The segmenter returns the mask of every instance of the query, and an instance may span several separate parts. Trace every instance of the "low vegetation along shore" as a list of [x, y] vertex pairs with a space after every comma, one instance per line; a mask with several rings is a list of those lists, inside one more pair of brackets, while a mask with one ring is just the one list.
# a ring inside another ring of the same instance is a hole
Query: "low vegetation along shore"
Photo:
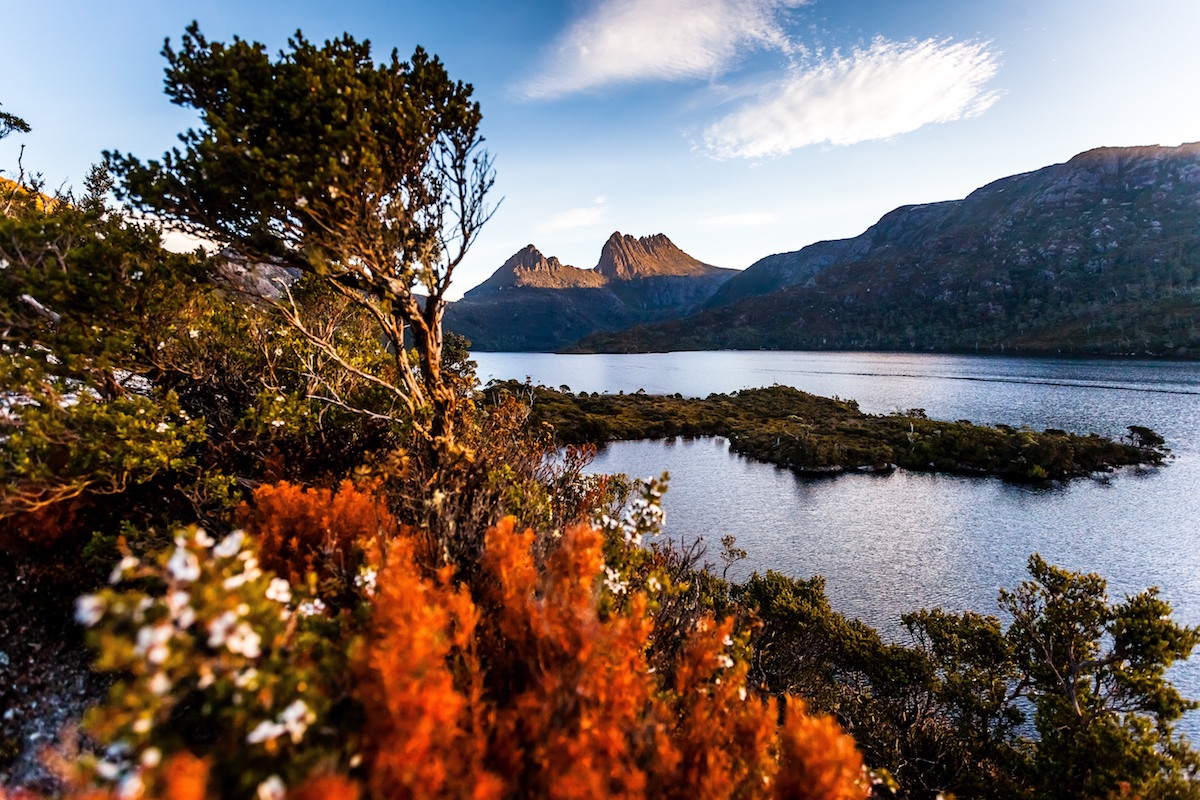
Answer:
[[1002, 425], [986, 426], [965, 421], [945, 422], [928, 419], [921, 408], [884, 416], [863, 413], [855, 401], [815, 396], [790, 387], [776, 386], [692, 399], [674, 395], [572, 393], [507, 381], [489, 386], [489, 397], [516, 396], [529, 399], [534, 419], [551, 425], [562, 445], [687, 436], [726, 436], [733, 451], [807, 475], [828, 475], [850, 470], [889, 471], [899, 467], [912, 470], [999, 476], [1010, 480], [1031, 481], [1071, 478], [1122, 466], [1160, 464], [1169, 453], [1161, 436], [1147, 428], [1133, 424], [1119, 442], [1092, 433], [1085, 436], [1054, 429], [1039, 432]]

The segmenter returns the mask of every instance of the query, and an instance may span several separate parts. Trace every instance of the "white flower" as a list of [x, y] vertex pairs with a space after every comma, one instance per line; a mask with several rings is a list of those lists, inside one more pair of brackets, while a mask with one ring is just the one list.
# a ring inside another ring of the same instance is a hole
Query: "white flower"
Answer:
[[202, 528], [197, 528], [194, 537], [195, 543], [201, 547], [210, 548], [215, 544], [215, 540]]
[[167, 570], [174, 579], [183, 582], [192, 582], [200, 577], [200, 565], [196, 555], [178, 546], [167, 563]]
[[237, 687], [242, 688], [253, 688], [252, 685], [257, 680], [258, 672], [254, 667], [237, 674], [234, 678], [234, 682]]
[[215, 683], [215, 676], [211, 669], [206, 665], [202, 665], [200, 668], [200, 676], [197, 682], [197, 688], [202, 690], [207, 688]]
[[628, 582], [621, 580], [621, 573], [617, 570], [605, 567], [606, 576], [605, 585], [612, 594], [622, 594], [628, 589]]
[[102, 779], [110, 781], [115, 780], [119, 774], [119, 769], [117, 765], [106, 760], [102, 760], [96, 764], [96, 772]]
[[270, 583], [265, 593], [266, 598], [272, 600], [282, 603], [287, 603], [291, 601], [291, 597], [290, 586], [287, 580], [282, 578], [273, 578]]
[[244, 570], [247, 580], [254, 580], [262, 575], [262, 571], [257, 566], [258, 562], [256, 558], [251, 557], [245, 560]]
[[734, 667], [734, 662], [732, 658], [724, 654], [717, 655], [718, 666], [728, 669]]
[[160, 351], [164, 349], [165, 347], [165, 343], [164, 341], [160, 341], [157, 345], [156, 349]]
[[170, 426], [165, 422], [159, 422], [156, 426], [156, 433], [162, 434], [168, 431]]
[[315, 599], [301, 603], [297, 610], [300, 615], [305, 617], [323, 614], [326, 608], [326, 606], [320, 598]]
[[738, 693], [740, 700], [745, 701], [747, 696], [747, 692], [745, 687], [739, 687]]
[[142, 627], [138, 631], [135, 649], [135, 654], [144, 655], [149, 662], [155, 664], [163, 664], [169, 655], [169, 649], [167, 645], [174, 633], [174, 627], [169, 624], [158, 624], [158, 625]]
[[189, 329], [189, 337], [192, 339], [197, 339], [201, 332], [197, 329]]
[[283, 352], [282, 348], [277, 346], [274, 350], [274, 355], [278, 357], [282, 356]]
[[650, 592], [657, 592], [661, 590], [662, 586], [656, 577], [650, 576], [647, 581], [647, 587]]
[[155, 747], [150, 747], [143, 752], [140, 760], [142, 765], [148, 769], [152, 769], [158, 766], [161, 761], [162, 755], [161, 750]]
[[237, 622], [237, 617], [232, 611], [227, 611], [209, 623], [209, 636], [207, 642], [208, 646], [212, 648], [218, 648], [224, 645], [227, 637], [229, 633]]
[[231, 591], [240, 587], [246, 582], [247, 578], [244, 572], [227, 578], [223, 581], [223, 588], [229, 591]]
[[256, 794], [256, 800], [284, 800], [286, 793], [286, 786], [278, 775], [272, 775], [258, 786]]
[[244, 537], [244, 531], [239, 529], [234, 531], [225, 537], [213, 550], [213, 555], [220, 558], [228, 558], [234, 556], [240, 551]]
[[377, 570], [373, 567], [364, 567], [355, 579], [356, 587], [363, 589], [364, 593], [369, 597], [374, 595], [376, 587], [377, 575]]
[[734, 642], [731, 636], [727, 634], [724, 638], [723, 643], [724, 646], [729, 647], [733, 646]]
[[243, 622], [238, 624], [232, 633], [226, 637], [226, 648], [236, 654], [240, 653], [248, 658], [257, 658], [261, 653], [261, 636], [247, 623]]
[[172, 618], [179, 629], [188, 629], [195, 622], [195, 613], [190, 604], [191, 596], [187, 591], [178, 590], [167, 595], [167, 605]]
[[[246, 741], [251, 744], [256, 744], [277, 738], [286, 732], [286, 728], [281, 724], [271, 720], [264, 720], [257, 725], [247, 736]], [[259, 796], [262, 797], [261, 786]]]
[[284, 420], [277, 418], [270, 423], [272, 427], [276, 427], [276, 428], [284, 426], [286, 424]]
[[75, 621], [90, 628], [100, 621], [106, 609], [106, 604], [103, 598], [96, 595], [83, 595], [76, 600]]
[[136, 557], [130, 556], [126, 556], [121, 559], [109, 575], [109, 583], [114, 585], [122, 580], [124, 573], [139, 566], [140, 562]]
[[152, 722], [150, 718], [146, 717], [141, 717], [132, 724], [132, 729], [135, 733], [142, 734], [148, 733], [152, 727]]
[[148, 684], [150, 691], [157, 695], [165, 695], [170, 689], [172, 684], [170, 680], [164, 672], [156, 672]]
[[280, 720], [291, 736], [293, 743], [298, 743], [303, 736], [308, 726], [316, 720], [315, 715], [303, 700], [297, 699], [287, 706], [280, 716]]

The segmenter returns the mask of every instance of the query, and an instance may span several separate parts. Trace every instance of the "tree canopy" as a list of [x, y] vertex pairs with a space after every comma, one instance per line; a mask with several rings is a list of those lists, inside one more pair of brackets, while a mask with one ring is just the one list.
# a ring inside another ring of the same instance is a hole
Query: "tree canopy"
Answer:
[[[491, 211], [486, 199], [494, 180], [491, 158], [481, 149], [480, 112], [470, 85], [451, 80], [441, 62], [419, 48], [404, 62], [395, 51], [381, 65], [373, 60], [370, 43], [345, 36], [318, 46], [297, 33], [274, 59], [263, 45], [235, 38], [229, 45], [207, 40], [193, 22], [176, 48], [166, 43], [166, 92], [174, 103], [200, 111], [200, 127], [181, 134], [181, 146], [150, 162], [116, 152], [107, 154], [108, 163], [123, 182], [122, 194], [136, 204], [234, 251], [246, 259], [293, 267], [323, 276], [334, 290], [360, 304], [377, 320], [395, 358], [396, 378], [385, 383], [442, 452], [454, 453], [454, 389], [441, 373], [442, 319], [450, 279]], [[341, 358], [334, 343], [292, 314], [289, 318], [304, 335], [335, 358]], [[420, 356], [415, 370], [405, 355], [406, 333]]]

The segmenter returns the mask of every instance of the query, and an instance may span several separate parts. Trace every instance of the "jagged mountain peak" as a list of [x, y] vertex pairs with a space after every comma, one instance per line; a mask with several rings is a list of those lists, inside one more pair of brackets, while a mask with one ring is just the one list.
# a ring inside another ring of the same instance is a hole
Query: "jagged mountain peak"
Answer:
[[664, 234], [660, 233], [639, 238], [616, 231], [606, 241], [594, 271], [612, 280], [631, 280], [656, 276], [677, 275], [705, 275], [713, 273], [720, 269], [699, 261], [681, 250]]
[[597, 273], [562, 264], [558, 258], [553, 256], [547, 258], [533, 244], [529, 244], [509, 258], [496, 272], [485, 281], [465, 294], [466, 297], [476, 297], [518, 287], [552, 289], [598, 287], [606, 283], [605, 278]]

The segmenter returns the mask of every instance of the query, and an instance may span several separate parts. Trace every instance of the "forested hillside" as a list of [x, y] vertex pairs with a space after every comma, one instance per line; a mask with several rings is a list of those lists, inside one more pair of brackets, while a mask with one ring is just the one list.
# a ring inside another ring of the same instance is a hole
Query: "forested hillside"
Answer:
[[1104, 148], [1083, 153], [1063, 164], [997, 181], [958, 201], [898, 208], [854, 239], [817, 243], [799, 251], [766, 257], [723, 285], [703, 312], [684, 320], [589, 338], [578, 346], [582, 350], [625, 351], [728, 348], [743, 349], [859, 349], [1195, 356], [1200, 348], [1200, 144], [1176, 147]]

